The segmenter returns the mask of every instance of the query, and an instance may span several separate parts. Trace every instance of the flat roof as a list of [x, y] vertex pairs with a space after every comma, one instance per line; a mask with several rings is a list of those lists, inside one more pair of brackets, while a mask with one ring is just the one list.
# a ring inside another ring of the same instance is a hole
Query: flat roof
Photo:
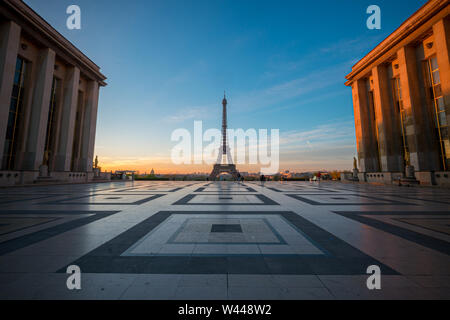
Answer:
[[391, 55], [393, 50], [398, 49], [401, 47], [403, 41], [413, 34], [422, 26], [427, 22], [431, 20], [440, 13], [444, 17], [450, 14], [450, 0], [429, 0], [412, 15], [406, 20], [393, 32], [377, 46], [373, 49], [352, 67], [352, 71], [345, 77], [348, 81], [345, 85], [350, 85], [353, 79], [377, 60], [387, 54]]
[[89, 75], [99, 81], [102, 86], [106, 85], [105, 81], [107, 78], [100, 71], [100, 67], [91, 60], [73, 44], [55, 29], [44, 19], [25, 3], [21, 0], [2, 0], [0, 4], [6, 11], [7, 17], [19, 24], [26, 33], [36, 37], [35, 41], [42, 42], [43, 45], [52, 44], [56, 47], [50, 46], [49, 47], [55, 50], [58, 56], [67, 60], [77, 66], [83, 74]]

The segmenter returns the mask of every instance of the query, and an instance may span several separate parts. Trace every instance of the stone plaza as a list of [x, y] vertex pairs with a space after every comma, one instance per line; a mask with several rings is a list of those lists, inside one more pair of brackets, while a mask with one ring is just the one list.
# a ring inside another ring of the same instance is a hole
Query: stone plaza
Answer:
[[[432, 188], [408, 188], [327, 182], [268, 182], [262, 187], [258, 182], [194, 182], [156, 181], [137, 182], [126, 181], [91, 184], [21, 187], [0, 189], [0, 299], [181, 299], [204, 300], [209, 299], [256, 300], [339, 299], [450, 299], [450, 195], [448, 190]], [[367, 286], [367, 268], [374, 265], [381, 269], [381, 290], [369, 290]], [[69, 276], [66, 271], [72, 264], [81, 269], [81, 290], [69, 290], [66, 283]]]

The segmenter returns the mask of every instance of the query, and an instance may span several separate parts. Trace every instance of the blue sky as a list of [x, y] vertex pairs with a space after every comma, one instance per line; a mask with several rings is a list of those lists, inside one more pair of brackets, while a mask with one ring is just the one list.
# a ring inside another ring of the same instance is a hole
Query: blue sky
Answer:
[[[351, 89], [344, 86], [345, 76], [354, 64], [394, 30], [423, 4], [426, 0], [345, 0], [299, 1], [211, 0], [133, 0], [126, 1], [99, 0], [25, 0], [29, 5], [98, 65], [107, 77], [108, 87], [101, 89], [95, 153], [99, 156], [100, 165], [108, 169], [130, 169], [183, 172], [205, 170], [199, 167], [175, 167], [170, 164], [170, 152], [175, 143], [170, 141], [171, 132], [177, 128], [192, 129], [194, 120], [203, 120], [204, 128], [219, 128], [221, 119], [221, 98], [226, 89], [229, 103], [229, 126], [235, 128], [255, 128], [280, 129], [281, 141], [281, 169], [297, 171], [324, 169], [349, 169], [356, 154]], [[66, 26], [66, 8], [72, 4], [80, 5], [82, 15], [82, 30], [68, 30]], [[382, 14], [382, 30], [368, 30], [366, 8], [373, 4], [380, 6]]]

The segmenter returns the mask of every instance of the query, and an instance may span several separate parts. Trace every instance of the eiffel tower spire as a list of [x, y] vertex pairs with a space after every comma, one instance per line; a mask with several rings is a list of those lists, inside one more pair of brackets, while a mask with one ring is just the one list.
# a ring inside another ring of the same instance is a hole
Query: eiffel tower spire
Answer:
[[223, 155], [226, 155], [227, 153], [227, 102], [225, 94], [225, 91], [224, 93], [224, 98], [222, 102], [223, 107], [222, 124], [222, 143]]

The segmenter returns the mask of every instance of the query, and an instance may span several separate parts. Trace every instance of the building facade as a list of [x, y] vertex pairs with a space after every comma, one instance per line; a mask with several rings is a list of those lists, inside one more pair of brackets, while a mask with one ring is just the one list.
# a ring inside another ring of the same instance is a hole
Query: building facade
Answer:
[[406, 172], [413, 173], [413, 178], [424, 185], [450, 185], [450, 128], [450, 2], [446, 0], [430, 0], [352, 68], [352, 72], [347, 77], [346, 85], [352, 88], [359, 166], [359, 181], [392, 183], [405, 178]]
[[84, 182], [93, 179], [93, 159], [99, 91], [100, 87], [105, 86], [105, 76], [100, 72], [100, 68], [90, 60], [35, 12], [20, 0], [2, 0], [0, 4], [0, 166], [0, 185], [10, 185], [36, 182], [40, 179], [73, 182]]

